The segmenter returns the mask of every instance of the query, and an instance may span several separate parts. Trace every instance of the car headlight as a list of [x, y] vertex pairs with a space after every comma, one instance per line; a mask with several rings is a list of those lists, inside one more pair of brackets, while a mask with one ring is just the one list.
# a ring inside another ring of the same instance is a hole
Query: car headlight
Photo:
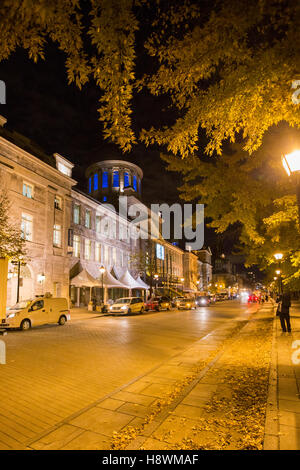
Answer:
[[122, 305], [121, 310], [125, 310], [129, 307], [127, 306], [123, 306]]
[[15, 317], [15, 315], [17, 314], [13, 313], [7, 316], [9, 317], [6, 318], [11, 318]]

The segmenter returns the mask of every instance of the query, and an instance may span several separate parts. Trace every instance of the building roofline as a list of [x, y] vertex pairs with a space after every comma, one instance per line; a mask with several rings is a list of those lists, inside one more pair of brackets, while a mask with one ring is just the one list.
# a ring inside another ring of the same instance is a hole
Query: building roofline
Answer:
[[[0, 142], [9, 147], [11, 147], [15, 149], [20, 153], [20, 152], [26, 157], [34, 160], [35, 162], [36, 163], [42, 167], [47, 167], [51, 172], [55, 174], [55, 176], [59, 176], [64, 179], [68, 180], [69, 183], [73, 186], [77, 184], [77, 181], [70, 177], [62, 173], [56, 168], [50, 165], [34, 155], [23, 149], [16, 144], [12, 142], [4, 137], [0, 135]], [[16, 162], [17, 165], [23, 166], [20, 162]], [[4, 158], [9, 158], [7, 159], [12, 160], [7, 156], [3, 155]]]
[[112, 159], [108, 160], [103, 160], [95, 163], [91, 165], [86, 169], [85, 176], [88, 178], [95, 168], [102, 168], [107, 166], [111, 167], [115, 166], [119, 166], [130, 167], [130, 168], [136, 170], [142, 180], [143, 176], [143, 172], [141, 168], [137, 165], [131, 162], [123, 160], [117, 160]]

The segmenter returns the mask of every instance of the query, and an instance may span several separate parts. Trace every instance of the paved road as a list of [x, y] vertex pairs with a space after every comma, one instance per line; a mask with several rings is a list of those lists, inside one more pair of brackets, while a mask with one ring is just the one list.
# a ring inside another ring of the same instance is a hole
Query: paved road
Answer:
[[7, 365], [0, 365], [0, 449], [11, 448], [15, 449], [23, 447], [37, 436], [53, 426], [99, 399], [111, 393], [123, 385], [142, 375], [183, 350], [221, 325], [246, 312], [248, 305], [242, 305], [237, 301], [225, 301], [210, 307], [204, 307], [191, 311], [152, 312], [141, 315], [125, 317], [117, 317], [103, 316], [74, 320], [62, 327], [54, 325], [35, 328], [28, 332], [12, 331], [4, 338], [7, 348]]

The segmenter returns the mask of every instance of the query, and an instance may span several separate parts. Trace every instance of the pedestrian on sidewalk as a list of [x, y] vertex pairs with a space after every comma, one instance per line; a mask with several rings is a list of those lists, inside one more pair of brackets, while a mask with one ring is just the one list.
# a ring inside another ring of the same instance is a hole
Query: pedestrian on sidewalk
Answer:
[[289, 292], [284, 292], [283, 294], [279, 296], [279, 299], [277, 299], [278, 303], [278, 307], [277, 311], [279, 316], [282, 330], [284, 332], [288, 331], [290, 333], [291, 331], [290, 316], [289, 312], [291, 304], [291, 301]]

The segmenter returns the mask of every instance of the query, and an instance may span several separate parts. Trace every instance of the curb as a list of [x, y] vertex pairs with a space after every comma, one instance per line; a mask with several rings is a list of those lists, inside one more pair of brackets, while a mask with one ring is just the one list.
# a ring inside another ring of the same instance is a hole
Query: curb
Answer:
[[278, 393], [277, 360], [277, 326], [275, 309], [276, 305], [273, 304], [273, 333], [271, 355], [269, 378], [268, 389], [268, 393], [266, 413], [265, 426], [264, 442], [263, 449], [266, 450], [279, 450], [279, 430]]

